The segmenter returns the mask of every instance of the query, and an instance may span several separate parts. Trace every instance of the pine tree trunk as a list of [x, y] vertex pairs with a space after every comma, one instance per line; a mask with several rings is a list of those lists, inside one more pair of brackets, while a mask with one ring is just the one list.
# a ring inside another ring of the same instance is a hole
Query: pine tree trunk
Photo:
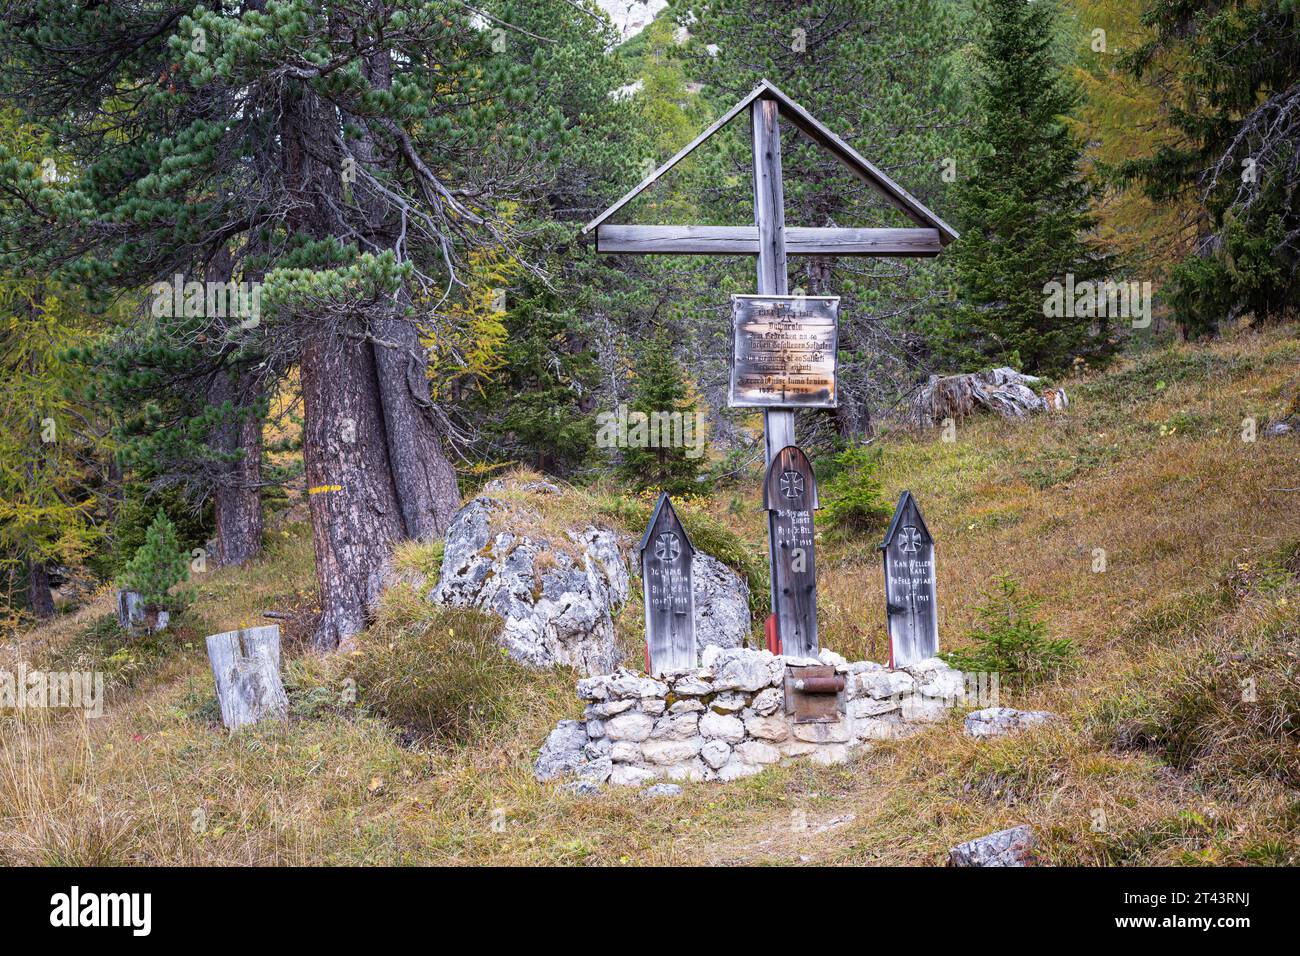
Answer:
[[367, 342], [319, 337], [304, 347], [300, 368], [305, 417], [304, 457], [322, 614], [313, 642], [320, 651], [349, 646], [351, 637], [363, 629], [382, 590], [388, 572], [392, 546], [404, 538], [404, 526], [392, 474], [373, 354]]
[[433, 538], [445, 531], [459, 505], [459, 493], [455, 473], [443, 450], [443, 442], [430, 416], [426, 357], [413, 324], [402, 319], [391, 318], [376, 323], [374, 350], [390, 461], [404, 526], [408, 537], [419, 540]]
[[[245, 419], [224, 421], [216, 428], [212, 443], [215, 449], [224, 453], [243, 453], [239, 460], [226, 466], [224, 472], [217, 480], [214, 492], [214, 507], [218, 549], [215, 559], [219, 566], [238, 565], [261, 554], [263, 526], [261, 491], [262, 438], [260, 417], [250, 411]], [[220, 373], [209, 392], [210, 402], [217, 406], [230, 399], [237, 412], [249, 409], [258, 399], [257, 386], [249, 375], [234, 376]]]
[[[220, 369], [216, 374], [208, 390], [208, 404], [214, 408], [231, 403], [232, 414], [222, 419], [209, 437], [209, 444], [224, 456], [240, 454], [239, 460], [228, 464], [223, 462], [213, 490], [218, 554], [213, 556], [218, 566], [239, 565], [260, 554], [262, 543], [261, 461], [262, 457], [261, 421], [254, 408], [260, 397], [260, 383], [249, 373]], [[234, 262], [229, 250], [223, 246], [209, 260], [205, 273], [207, 280], [215, 282], [229, 282], [233, 277]]]
[[53, 617], [55, 612], [48, 571], [44, 563], [29, 558], [27, 564], [27, 586], [28, 608], [35, 617], [43, 620]]

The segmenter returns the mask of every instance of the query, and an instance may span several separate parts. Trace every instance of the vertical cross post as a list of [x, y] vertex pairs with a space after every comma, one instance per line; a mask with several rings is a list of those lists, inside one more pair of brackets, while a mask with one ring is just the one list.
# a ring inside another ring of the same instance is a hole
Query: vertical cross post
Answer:
[[[759, 252], [757, 262], [757, 292], [761, 295], [788, 295], [788, 284], [778, 102], [761, 96], [751, 106], [754, 184], [754, 208], [755, 222], [759, 235]], [[787, 445], [795, 444], [794, 411], [790, 409], [769, 409], [764, 412], [766, 465]]]
[[[761, 295], [788, 295], [788, 283], [778, 102], [759, 96], [751, 105], [752, 155], [754, 181], [753, 198], [755, 222], [758, 231], [757, 292]], [[766, 409], [764, 415], [765, 465], [769, 465], [784, 447], [795, 444], [794, 410], [790, 409]], [[769, 526], [769, 588], [771, 612], [779, 620], [776, 574], [777, 560], [775, 538]]]

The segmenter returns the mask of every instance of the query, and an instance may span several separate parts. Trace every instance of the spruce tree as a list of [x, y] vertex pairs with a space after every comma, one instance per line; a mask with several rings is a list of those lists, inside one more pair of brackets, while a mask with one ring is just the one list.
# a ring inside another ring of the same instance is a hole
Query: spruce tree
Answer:
[[1111, 261], [1089, 238], [1097, 220], [1090, 208], [1094, 189], [1082, 171], [1083, 147], [1066, 120], [1079, 101], [1054, 52], [1057, 19], [1051, 0], [987, 0], [978, 54], [977, 98], [980, 115], [973, 134], [976, 157], [968, 176], [957, 180], [958, 227], [963, 235], [947, 252], [955, 259], [960, 305], [941, 326], [948, 343], [941, 350], [948, 361], [972, 369], [991, 364], [1016, 366], [1030, 371], [1057, 372], [1070, 367], [1075, 358], [1103, 357], [1115, 347], [1106, 318], [1057, 315], [1047, 301], [1047, 286], [1073, 275], [1076, 283], [1104, 278]]
[[697, 404], [682, 366], [673, 353], [673, 343], [666, 334], [660, 332], [637, 349], [629, 409], [628, 446], [622, 452], [620, 475], [635, 488], [663, 490], [673, 494], [684, 494], [695, 490], [703, 459], [704, 440], [702, 416], [697, 417]]

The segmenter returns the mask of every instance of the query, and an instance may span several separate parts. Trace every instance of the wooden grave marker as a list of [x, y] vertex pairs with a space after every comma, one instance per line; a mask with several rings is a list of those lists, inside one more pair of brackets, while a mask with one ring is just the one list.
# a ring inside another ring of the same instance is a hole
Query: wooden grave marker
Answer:
[[938, 651], [938, 615], [934, 540], [925, 524], [918, 505], [910, 491], [903, 491], [880, 549], [883, 556], [887, 619], [890, 638], [890, 667], [908, 666], [936, 655]]
[[698, 663], [695, 636], [692, 568], [694, 549], [666, 493], [661, 494], [639, 546], [645, 609], [648, 673], [657, 674], [694, 669]]
[[[929, 257], [938, 255], [959, 234], [934, 213], [768, 80], [764, 81], [682, 149], [582, 229], [584, 235], [594, 232], [597, 252], [615, 254], [752, 255], [757, 257], [757, 293], [769, 303], [788, 295], [788, 255], [898, 257]], [[607, 221], [723, 127], [745, 112], [750, 118], [753, 174], [753, 225], [621, 225]], [[898, 228], [785, 227], [780, 125], [782, 119], [829, 153], [910, 220], [912, 226]], [[764, 409], [765, 460], [769, 468], [783, 450], [795, 444], [795, 412], [798, 407], [833, 407], [835, 392], [832, 365], [827, 396], [817, 396], [823, 387], [788, 389], [774, 400], [746, 403]], [[805, 621], [799, 644], [816, 650], [815, 618], [807, 630], [804, 606], [789, 614], [783, 614], [777, 582], [777, 541], [770, 537], [772, 623]], [[796, 374], [790, 369], [780, 368], [777, 376]], [[782, 349], [780, 355], [797, 355], [797, 350]]]
[[815, 479], [807, 455], [796, 446], [790, 445], [780, 451], [768, 467], [763, 487], [764, 507], [768, 514], [772, 557], [771, 586], [775, 597], [775, 622], [781, 654], [814, 658], [819, 650], [816, 608], [816, 574], [814, 550], [814, 510], [819, 508]]

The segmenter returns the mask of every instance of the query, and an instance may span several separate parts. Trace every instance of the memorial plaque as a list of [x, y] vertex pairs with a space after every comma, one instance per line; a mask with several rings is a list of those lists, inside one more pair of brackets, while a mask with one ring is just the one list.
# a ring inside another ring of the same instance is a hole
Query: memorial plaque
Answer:
[[691, 669], [697, 665], [694, 619], [692, 575], [693, 547], [672, 506], [667, 493], [662, 493], [640, 544], [640, 550], [645, 610], [648, 672], [654, 674]]
[[904, 491], [880, 549], [883, 555], [887, 618], [890, 637], [890, 663], [892, 667], [908, 666], [936, 655], [938, 651], [938, 612], [933, 538], [928, 531], [917, 504], [910, 491]]
[[838, 296], [735, 295], [733, 299], [733, 351], [729, 404], [734, 407], [782, 407], [827, 408], [836, 406]]
[[791, 444], [782, 449], [769, 464], [764, 483], [764, 507], [768, 511], [772, 585], [777, 631], [782, 654], [794, 656], [816, 656], [819, 650], [816, 608], [813, 511], [820, 507], [811, 466], [804, 452]]

